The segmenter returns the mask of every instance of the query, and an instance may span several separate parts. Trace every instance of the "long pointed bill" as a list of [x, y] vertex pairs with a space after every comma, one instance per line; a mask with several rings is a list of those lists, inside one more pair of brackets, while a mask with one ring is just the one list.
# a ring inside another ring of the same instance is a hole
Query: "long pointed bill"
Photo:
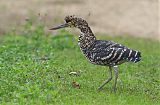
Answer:
[[63, 24], [62, 24], [58, 26], [54, 27], [48, 30], [56, 30], [62, 28], [64, 28], [70, 26], [66, 23], [65, 23]]

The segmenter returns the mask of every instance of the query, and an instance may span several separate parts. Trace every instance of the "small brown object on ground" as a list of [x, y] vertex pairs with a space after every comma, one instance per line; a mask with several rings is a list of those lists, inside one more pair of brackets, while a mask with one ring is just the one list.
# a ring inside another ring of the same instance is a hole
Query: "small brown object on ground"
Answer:
[[74, 81], [73, 80], [72, 85], [75, 89], [76, 88], [80, 89], [80, 84]]

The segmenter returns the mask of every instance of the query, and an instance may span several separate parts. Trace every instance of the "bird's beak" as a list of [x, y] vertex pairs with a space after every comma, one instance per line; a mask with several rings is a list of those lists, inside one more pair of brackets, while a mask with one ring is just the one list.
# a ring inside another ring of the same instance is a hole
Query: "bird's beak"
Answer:
[[68, 27], [70, 25], [68, 23], [64, 23], [64, 24], [59, 25], [49, 29], [50, 30], [56, 30], [62, 28]]

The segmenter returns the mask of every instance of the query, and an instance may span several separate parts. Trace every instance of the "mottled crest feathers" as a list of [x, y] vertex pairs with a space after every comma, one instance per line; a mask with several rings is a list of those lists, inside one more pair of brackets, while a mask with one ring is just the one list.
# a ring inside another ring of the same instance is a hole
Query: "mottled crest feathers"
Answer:
[[65, 19], [66, 23], [70, 23], [69, 22], [74, 26], [76, 27], [81, 26], [88, 26], [88, 23], [82, 18], [77, 17], [74, 15], [68, 15], [70, 16], [66, 16]]

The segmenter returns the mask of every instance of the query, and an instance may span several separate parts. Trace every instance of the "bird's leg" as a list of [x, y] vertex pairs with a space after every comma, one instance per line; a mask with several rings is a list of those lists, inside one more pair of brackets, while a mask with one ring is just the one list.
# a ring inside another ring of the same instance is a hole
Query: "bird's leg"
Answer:
[[109, 78], [97, 89], [100, 90], [104, 87], [105, 83], [106, 84], [110, 81], [112, 80], [112, 67], [109, 67]]
[[113, 69], [114, 67], [115, 75], [115, 80], [113, 90], [114, 88], [114, 91], [115, 93], [117, 88], [116, 87], [118, 76], [118, 66], [114, 66]]

